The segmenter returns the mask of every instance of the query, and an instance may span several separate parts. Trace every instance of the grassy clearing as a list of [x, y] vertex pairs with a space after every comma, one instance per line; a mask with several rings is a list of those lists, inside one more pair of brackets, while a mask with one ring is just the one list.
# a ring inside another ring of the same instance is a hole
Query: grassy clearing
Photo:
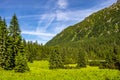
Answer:
[[87, 66], [87, 68], [75, 69], [63, 69], [49, 70], [48, 65], [50, 64], [46, 61], [34, 61], [34, 63], [29, 63], [30, 68], [31, 70], [30, 72], [22, 73], [16, 73], [13, 71], [5, 71], [1, 69], [0, 70], [0, 80], [120, 80], [120, 72], [117, 70], [104, 69], [100, 69], [97, 67], [93, 67]]

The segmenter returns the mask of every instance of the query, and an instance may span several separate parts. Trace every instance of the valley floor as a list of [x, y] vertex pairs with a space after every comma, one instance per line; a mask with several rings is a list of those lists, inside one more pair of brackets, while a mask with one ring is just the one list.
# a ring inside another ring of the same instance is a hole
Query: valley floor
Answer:
[[75, 69], [63, 69], [49, 70], [48, 65], [50, 64], [46, 61], [34, 61], [34, 63], [29, 63], [30, 69], [31, 69], [30, 72], [22, 73], [16, 73], [13, 71], [5, 71], [1, 69], [0, 70], [0, 80], [120, 80], [120, 71], [116, 70], [104, 69], [100, 69], [97, 67], [92, 67], [88, 66], [87, 68]]

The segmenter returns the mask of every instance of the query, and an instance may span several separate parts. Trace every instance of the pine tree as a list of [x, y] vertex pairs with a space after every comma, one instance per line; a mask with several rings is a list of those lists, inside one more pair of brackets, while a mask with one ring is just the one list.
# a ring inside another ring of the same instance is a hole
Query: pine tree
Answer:
[[7, 44], [6, 42], [7, 48], [7, 52], [5, 58], [5, 64], [4, 69], [7, 70], [12, 70], [13, 68], [13, 64], [15, 64], [11, 62], [13, 62], [12, 59], [13, 61], [12, 50], [13, 52], [12, 47], [12, 43], [11, 39], [12, 41], [11, 37], [8, 36], [7, 39]]
[[34, 57], [34, 56], [33, 43], [30, 41], [28, 41], [27, 46], [26, 53], [27, 51], [27, 58], [29, 62], [33, 63]]
[[18, 72], [22, 72], [29, 71], [29, 68], [27, 64], [27, 60], [25, 50], [23, 45], [22, 45], [19, 47], [19, 51], [15, 58], [15, 71]]
[[8, 32], [7, 30], [7, 26], [5, 20], [4, 18], [4, 20], [0, 19], [0, 63], [1, 67], [4, 67], [5, 65], [5, 59], [7, 51], [7, 44], [6, 46]]
[[26, 54], [24, 50], [23, 41], [21, 35], [21, 33], [18, 22], [16, 15], [15, 14], [12, 18], [11, 22], [10, 23], [9, 31], [9, 35], [7, 43], [8, 46], [7, 51], [7, 57], [5, 69], [9, 70], [14, 69], [15, 69], [16, 72], [24, 72], [29, 69], [27, 65], [26, 56]]
[[77, 67], [86, 67], [87, 61], [86, 54], [84, 50], [82, 49], [80, 49], [78, 55]]
[[3, 24], [1, 17], [0, 18], [0, 67], [2, 67], [3, 60], [2, 55], [3, 55], [2, 52], [2, 31], [1, 29], [3, 26], [2, 22]]
[[50, 64], [49, 68], [51, 69], [55, 69], [62, 68], [64, 67], [64, 63], [63, 60], [62, 55], [59, 50], [59, 47], [55, 47], [52, 52], [50, 58], [49, 62]]
[[19, 27], [18, 20], [15, 14], [14, 15], [12, 18], [11, 23], [10, 21], [9, 34], [10, 39], [9, 37], [11, 44], [11, 49], [12, 49], [11, 53], [10, 57], [11, 55], [10, 59], [11, 57], [10, 61], [11, 59], [10, 66], [11, 64], [11, 68], [12, 70], [15, 66], [15, 56], [18, 54], [19, 48], [21, 41], [21, 35], [20, 37], [21, 32]]

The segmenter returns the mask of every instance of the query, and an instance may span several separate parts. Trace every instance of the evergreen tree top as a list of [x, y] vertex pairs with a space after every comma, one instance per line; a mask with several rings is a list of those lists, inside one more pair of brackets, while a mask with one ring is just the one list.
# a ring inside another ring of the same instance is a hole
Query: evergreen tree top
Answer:
[[10, 31], [14, 34], [12, 35], [18, 34], [22, 33], [21, 32], [18, 21], [16, 14], [14, 14], [11, 20], [10, 25]]

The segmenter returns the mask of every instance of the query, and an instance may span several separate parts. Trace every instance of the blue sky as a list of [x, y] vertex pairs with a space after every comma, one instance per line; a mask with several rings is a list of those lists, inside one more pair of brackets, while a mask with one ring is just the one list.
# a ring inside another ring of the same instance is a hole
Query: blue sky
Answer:
[[9, 27], [9, 23], [11, 19], [11, 17], [15, 12], [17, 16], [19, 21], [20, 26], [22, 33], [23, 38], [24, 38], [28, 41], [36, 41], [36, 39], [39, 43], [43, 43], [44, 44], [51, 39], [57, 34], [61, 32], [61, 31], [67, 27], [75, 24], [81, 21], [86, 17], [95, 12], [106, 7], [107, 7], [116, 2], [116, 0], [0, 0], [0, 17], [1, 15], [4, 19], [5, 17]]

